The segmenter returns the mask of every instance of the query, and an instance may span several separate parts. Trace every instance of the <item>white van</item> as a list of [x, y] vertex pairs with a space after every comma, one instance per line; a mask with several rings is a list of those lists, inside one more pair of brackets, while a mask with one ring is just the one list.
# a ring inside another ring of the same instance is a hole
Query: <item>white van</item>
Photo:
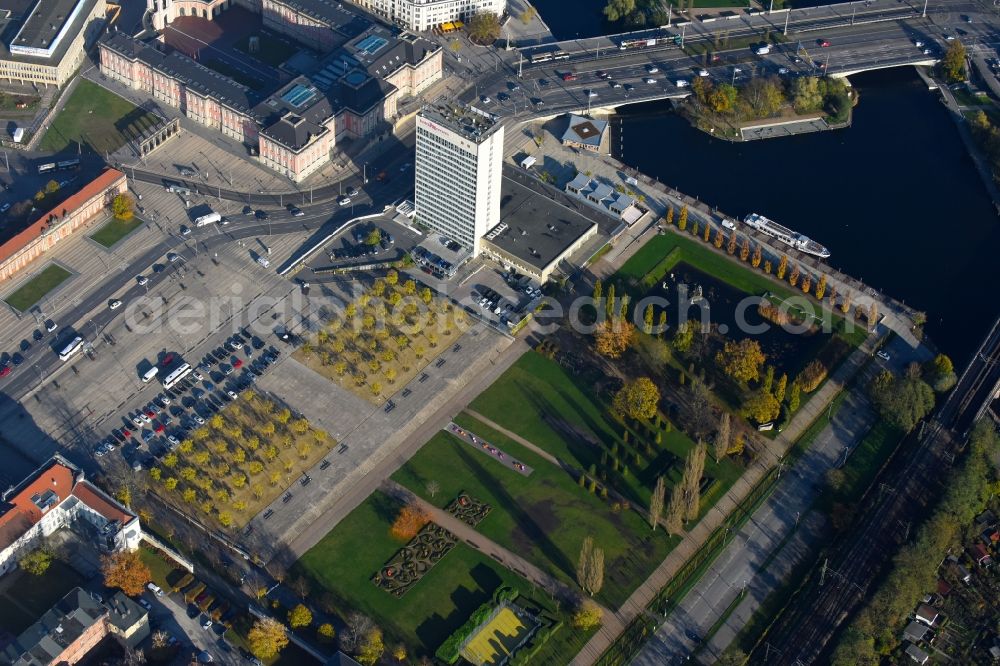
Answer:
[[766, 45], [762, 45], [755, 48], [755, 53], [761, 56], [770, 54], [770, 47]]
[[221, 215], [215, 212], [211, 212], [211, 213], [201, 216], [195, 219], [195, 227], [201, 227], [213, 223], [218, 223], [221, 219]]
[[269, 261], [266, 257], [262, 256], [259, 256], [257, 260], [258, 263], [265, 268], [269, 268]]
[[158, 366], [153, 366], [143, 375], [142, 380], [145, 384], [149, 382], [158, 375]]

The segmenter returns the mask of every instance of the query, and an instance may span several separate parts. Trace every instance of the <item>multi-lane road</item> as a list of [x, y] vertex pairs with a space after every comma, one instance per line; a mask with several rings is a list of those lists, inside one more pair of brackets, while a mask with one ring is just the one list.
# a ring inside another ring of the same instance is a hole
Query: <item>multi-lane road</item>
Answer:
[[[159, 243], [149, 248], [90, 293], [82, 296], [69, 308], [46, 315], [61, 326], [22, 354], [26, 360], [1, 382], [0, 387], [6, 395], [18, 400], [56, 373], [64, 365], [57, 355], [60, 348], [77, 333], [92, 344], [98, 342], [102, 331], [116, 318], [127, 312], [129, 303], [147, 294], [198, 253], [213, 253], [223, 246], [235, 244], [240, 240], [314, 230], [317, 236], [341, 226], [353, 217], [380, 211], [386, 206], [407, 197], [412, 191], [412, 168], [400, 173], [399, 167], [412, 157], [408, 152], [398, 151], [379, 165], [391, 175], [383, 182], [371, 177], [366, 185], [358, 179], [343, 182], [344, 188], [354, 184], [360, 191], [350, 207], [341, 207], [334, 201], [301, 206], [304, 216], [294, 217], [284, 209], [269, 209], [269, 220], [263, 221], [251, 216], [232, 216], [226, 226], [213, 224], [202, 228], [192, 228], [191, 235], [183, 236], [174, 229]], [[108, 304], [113, 297], [120, 300], [127, 306], [114, 310], [109, 309]], [[173, 263], [164, 259], [168, 252], [177, 253], [181, 259]], [[159, 183], [163, 177], [144, 174], [143, 179]], [[229, 198], [237, 200], [246, 194], [231, 192]], [[141, 274], [149, 281], [141, 286], [136, 279]], [[340, 183], [324, 187], [336, 191]], [[279, 199], [275, 196], [272, 204], [277, 205]]]

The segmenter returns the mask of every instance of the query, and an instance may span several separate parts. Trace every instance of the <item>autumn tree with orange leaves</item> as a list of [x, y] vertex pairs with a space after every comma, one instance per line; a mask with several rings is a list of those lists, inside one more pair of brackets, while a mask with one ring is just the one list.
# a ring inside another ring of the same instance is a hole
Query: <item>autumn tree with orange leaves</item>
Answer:
[[430, 517], [423, 509], [416, 505], [412, 504], [407, 504], [400, 511], [390, 529], [390, 533], [393, 538], [402, 541], [409, 541], [430, 521]]
[[123, 551], [102, 557], [102, 569], [105, 585], [109, 587], [121, 589], [126, 595], [136, 596], [142, 593], [146, 585], [151, 579], [151, 574], [147, 565], [141, 560], [138, 551]]
[[623, 319], [610, 319], [603, 322], [598, 328], [595, 334], [595, 345], [598, 353], [609, 358], [615, 359], [620, 357], [632, 344], [635, 329], [634, 325]]

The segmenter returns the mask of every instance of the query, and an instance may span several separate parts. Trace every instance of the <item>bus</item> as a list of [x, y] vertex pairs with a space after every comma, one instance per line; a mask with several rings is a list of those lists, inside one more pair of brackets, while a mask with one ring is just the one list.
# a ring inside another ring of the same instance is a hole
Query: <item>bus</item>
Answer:
[[82, 337], [78, 336], [65, 346], [59, 354], [59, 356], [62, 361], [66, 361], [78, 352], [79, 352], [82, 347], [84, 342]]
[[175, 386], [192, 372], [191, 366], [187, 363], [182, 363], [182, 364], [166, 376], [163, 381], [163, 385], [165, 389], [170, 389]]
[[47, 163], [38, 166], [38, 174], [43, 174], [50, 173], [56, 171], [56, 163]]
[[80, 158], [75, 158], [71, 159], [57, 162], [56, 166], [58, 170], [62, 171], [72, 169], [79, 167], [80, 163]]

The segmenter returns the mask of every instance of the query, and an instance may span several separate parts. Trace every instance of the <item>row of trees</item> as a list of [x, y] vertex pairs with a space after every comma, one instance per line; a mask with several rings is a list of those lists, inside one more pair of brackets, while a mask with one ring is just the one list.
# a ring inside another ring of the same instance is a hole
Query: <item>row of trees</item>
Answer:
[[700, 504], [701, 480], [703, 476], [707, 452], [707, 446], [700, 440], [686, 458], [681, 480], [672, 488], [669, 500], [666, 504], [666, 482], [663, 476], [659, 476], [651, 497], [648, 519], [653, 531], [662, 520], [668, 533], [672, 535], [682, 534], [686, 522], [697, 520], [700, 512]]
[[[657, 0], [608, 0], [603, 10], [604, 18], [611, 23], [618, 23], [629, 28], [637, 28], [645, 26], [662, 26], [668, 23], [668, 14], [664, 5]], [[678, 0], [678, 4], [683, 8], [684, 0]]]
[[1000, 184], [1000, 129], [990, 119], [984, 111], [980, 110], [975, 113], [970, 122], [970, 127], [973, 137], [985, 155], [989, 164], [994, 181]]
[[880, 586], [844, 633], [832, 656], [833, 666], [876, 666], [899, 645], [901, 630], [910, 612], [922, 596], [935, 589], [940, 563], [949, 550], [960, 548], [963, 530], [984, 507], [992, 492], [991, 485], [997, 481], [996, 457], [1000, 452], [1000, 438], [991, 422], [985, 419], [978, 422], [970, 435], [970, 447], [966, 458], [948, 473], [943, 498], [923, 525], [918, 529], [912, 542], [903, 546], [893, 559], [890, 571], [882, 577]]

